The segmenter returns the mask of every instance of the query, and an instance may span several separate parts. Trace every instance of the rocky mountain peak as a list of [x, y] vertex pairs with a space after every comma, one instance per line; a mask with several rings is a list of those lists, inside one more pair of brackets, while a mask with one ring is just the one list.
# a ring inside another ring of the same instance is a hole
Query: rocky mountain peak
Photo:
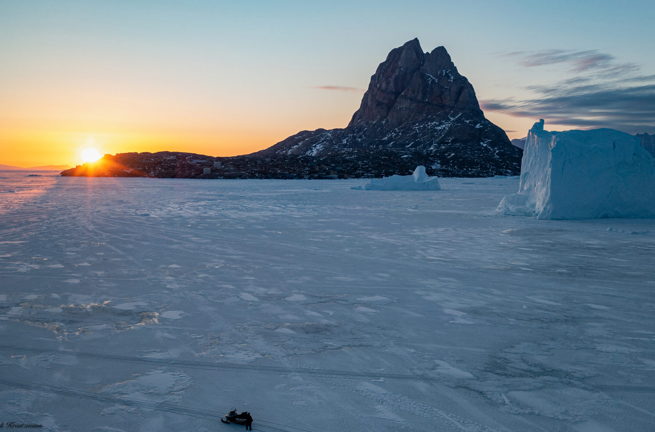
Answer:
[[479, 106], [473, 87], [458, 71], [445, 48], [441, 45], [428, 53], [423, 51], [417, 38], [392, 50], [376, 70], [357, 110], [345, 129], [303, 131], [253, 155], [260, 157], [307, 157], [316, 158], [335, 157], [341, 160], [355, 160], [364, 165], [379, 164], [381, 160], [390, 171], [410, 160], [432, 168], [437, 175], [466, 176], [514, 175], [519, 173], [522, 151], [512, 145], [503, 130], [487, 120]]
[[399, 95], [403, 93], [410, 81], [423, 64], [424, 60], [424, 55], [418, 39], [413, 39], [402, 46], [394, 49], [389, 53], [386, 60], [379, 65], [370, 82], [369, 87], [362, 100], [360, 108], [353, 116], [349, 126], [364, 122], [372, 122], [386, 119]]
[[476, 115], [482, 115], [473, 89], [467, 79], [459, 74], [446, 49], [442, 46], [435, 48], [431, 53], [423, 53], [418, 39], [414, 39], [391, 51], [385, 61], [379, 65], [362, 100], [359, 110], [352, 117], [349, 127], [368, 122], [387, 121], [394, 127], [399, 126], [444, 113], [456, 115], [464, 111], [474, 111]]

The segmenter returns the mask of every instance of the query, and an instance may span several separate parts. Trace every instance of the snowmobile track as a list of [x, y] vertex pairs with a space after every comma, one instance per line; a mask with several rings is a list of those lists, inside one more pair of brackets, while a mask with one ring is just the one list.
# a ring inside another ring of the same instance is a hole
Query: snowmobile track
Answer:
[[257, 372], [271, 374], [301, 374], [314, 376], [373, 379], [381, 379], [379, 378], [428, 382], [442, 382], [438, 378], [413, 374], [374, 373], [326, 369], [296, 368], [269, 366], [226, 364], [191, 361], [171, 361], [159, 359], [115, 355], [64, 350], [52, 350], [37, 348], [29, 348], [0, 344], [0, 350], [7, 351], [23, 351], [37, 353], [63, 354], [93, 359], [151, 364], [173, 367], [184, 367], [208, 370], [246, 372]]

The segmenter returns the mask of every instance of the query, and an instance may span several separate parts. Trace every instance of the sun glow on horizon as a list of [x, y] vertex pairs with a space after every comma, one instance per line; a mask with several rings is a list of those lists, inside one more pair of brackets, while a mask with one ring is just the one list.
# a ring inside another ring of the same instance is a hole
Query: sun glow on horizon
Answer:
[[86, 148], [86, 149], [82, 151], [81, 156], [83, 163], [94, 162], [100, 159], [102, 156], [99, 151], [94, 148]]

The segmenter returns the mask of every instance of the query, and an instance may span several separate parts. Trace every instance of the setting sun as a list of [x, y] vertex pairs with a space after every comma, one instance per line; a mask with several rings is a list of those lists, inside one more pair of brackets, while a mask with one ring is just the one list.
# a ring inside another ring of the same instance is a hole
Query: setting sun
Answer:
[[83, 150], [81, 154], [82, 159], [84, 163], [90, 162], [94, 162], [101, 158], [102, 156], [96, 149], [92, 148], [88, 148], [84, 150]]

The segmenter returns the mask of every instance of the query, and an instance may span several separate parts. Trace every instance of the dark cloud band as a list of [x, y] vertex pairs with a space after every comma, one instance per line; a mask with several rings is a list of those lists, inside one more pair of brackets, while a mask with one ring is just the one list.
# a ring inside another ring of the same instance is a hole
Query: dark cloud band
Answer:
[[484, 110], [500, 112], [519, 117], [545, 118], [549, 123], [577, 127], [606, 127], [625, 131], [633, 134], [642, 132], [655, 133], [655, 84], [651, 85], [615, 88], [598, 86], [586, 86], [578, 89], [566, 87], [542, 89], [538, 97], [519, 101], [511, 99], [482, 101], [481, 105]]
[[566, 64], [575, 75], [554, 85], [531, 86], [527, 88], [534, 96], [530, 98], [521, 100], [513, 99], [493, 100], [481, 101], [483, 110], [500, 112], [514, 116], [547, 119], [548, 123], [582, 128], [605, 127], [626, 131], [633, 134], [642, 132], [655, 133], [655, 75], [637, 76], [634, 72], [640, 67], [630, 63], [616, 63], [614, 56], [593, 50], [583, 51], [546, 50], [531, 53], [521, 52], [508, 54], [525, 67], [534, 67], [557, 64]]

